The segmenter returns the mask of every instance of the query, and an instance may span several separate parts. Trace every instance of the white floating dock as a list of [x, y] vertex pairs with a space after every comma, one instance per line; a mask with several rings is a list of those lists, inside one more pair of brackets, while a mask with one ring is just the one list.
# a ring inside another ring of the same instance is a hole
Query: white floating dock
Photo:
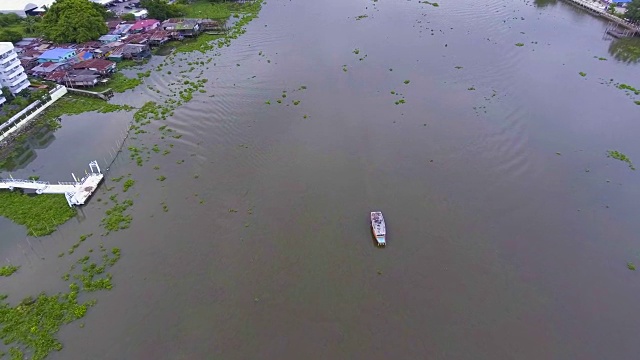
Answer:
[[90, 171], [86, 176], [79, 180], [72, 174], [75, 181], [71, 182], [60, 182], [57, 184], [52, 184], [43, 181], [14, 179], [11, 177], [7, 179], [0, 179], [0, 189], [14, 190], [16, 188], [35, 190], [37, 194], [64, 194], [70, 207], [84, 205], [87, 200], [95, 191], [104, 177], [96, 160], [89, 163]]

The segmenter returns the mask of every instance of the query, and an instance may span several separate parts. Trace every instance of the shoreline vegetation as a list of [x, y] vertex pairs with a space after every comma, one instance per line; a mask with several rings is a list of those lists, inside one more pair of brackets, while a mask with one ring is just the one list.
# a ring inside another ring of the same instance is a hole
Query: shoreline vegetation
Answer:
[[[115, 286], [112, 275], [108, 271], [121, 258], [121, 249], [115, 248], [107, 249], [104, 244], [95, 240], [104, 238], [114, 231], [124, 231], [132, 221], [133, 200], [129, 198], [118, 199], [119, 195], [128, 194], [134, 189], [136, 181], [129, 175], [111, 179], [117, 183], [124, 179], [121, 186], [105, 187], [109, 199], [96, 198], [97, 203], [108, 206], [99, 226], [105, 230], [98, 238], [88, 234], [81, 235], [68, 251], [58, 254], [58, 258], [77, 256], [67, 272], [61, 275], [61, 285], [67, 283], [67, 289], [54, 294], [41, 293], [35, 296], [29, 296], [20, 301], [10, 301], [7, 294], [0, 293], [0, 358], [23, 359], [45, 359], [51, 352], [63, 350], [63, 344], [56, 338], [61, 327], [82, 319], [98, 301], [89, 294], [98, 291], [110, 290]], [[105, 113], [117, 111], [133, 112], [129, 130], [133, 140], [138, 138], [134, 135], [147, 132], [144, 127], [154, 121], [163, 120], [172, 115], [176, 108], [192, 99], [195, 92], [206, 93], [202, 67], [211, 62], [212, 57], [194, 62], [176, 55], [196, 51], [204, 52], [230, 45], [231, 41], [245, 32], [244, 26], [256, 16], [261, 8], [262, 0], [239, 4], [233, 3], [209, 3], [199, 0], [191, 7], [187, 16], [192, 16], [197, 12], [221, 13], [226, 8], [224, 14], [238, 19], [225, 35], [201, 36], [191, 41], [171, 45], [174, 50], [158, 67], [137, 74], [137, 78], [124, 77], [115, 81], [122, 92], [138, 86], [143, 78], [150, 76], [151, 71], [162, 72], [164, 66], [178, 62], [191, 67], [187, 70], [176, 70], [175, 90], [163, 95], [164, 101], [150, 101], [140, 108], [114, 104], [107, 101], [68, 94], [44, 112], [37, 120], [39, 127], [59, 127], [59, 118], [64, 115], [72, 115], [95, 111]], [[76, 215], [76, 209], [68, 206], [64, 196], [46, 194], [42, 195], [28, 194], [16, 191], [0, 191], [0, 215], [26, 227], [29, 236], [44, 236], [52, 233], [61, 225]], [[140, 167], [148, 161], [152, 153], [161, 156], [168, 154], [174, 145], [168, 141], [182, 137], [166, 125], [162, 125], [156, 135], [158, 143], [151, 148], [142, 144], [128, 147], [131, 159]], [[0, 268], [0, 287], [6, 276], [21, 277], [20, 273], [13, 275], [20, 267], [10, 264]], [[12, 152], [0, 162], [0, 169], [14, 165]], [[124, 62], [119, 64], [119, 68], [132, 67], [136, 63]], [[168, 212], [168, 205], [163, 201], [162, 212]], [[21, 134], [23, 142], [27, 134]], [[79, 327], [83, 329], [84, 323], [80, 322]], [[161, 149], [161, 144], [168, 148]]]

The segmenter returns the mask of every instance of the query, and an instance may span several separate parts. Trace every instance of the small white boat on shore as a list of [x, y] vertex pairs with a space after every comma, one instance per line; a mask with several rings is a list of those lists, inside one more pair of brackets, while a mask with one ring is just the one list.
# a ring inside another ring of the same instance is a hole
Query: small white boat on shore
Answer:
[[377, 211], [373, 211], [375, 212], [371, 212], [371, 224], [372, 232], [377, 242], [377, 246], [386, 246], [386, 227], [384, 218], [381, 212]]

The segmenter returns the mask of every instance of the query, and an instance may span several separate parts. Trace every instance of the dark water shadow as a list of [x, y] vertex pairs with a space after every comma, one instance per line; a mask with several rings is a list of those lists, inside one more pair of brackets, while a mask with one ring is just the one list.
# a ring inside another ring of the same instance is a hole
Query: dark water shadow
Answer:
[[611, 43], [608, 49], [610, 55], [614, 57], [617, 60], [625, 63], [634, 64], [640, 62], [640, 38], [635, 37], [633, 38], [623, 38], [615, 40]]

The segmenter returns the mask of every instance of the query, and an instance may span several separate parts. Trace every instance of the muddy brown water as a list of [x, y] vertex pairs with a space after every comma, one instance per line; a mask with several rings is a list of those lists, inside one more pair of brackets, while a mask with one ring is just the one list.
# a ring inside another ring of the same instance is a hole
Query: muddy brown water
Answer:
[[[207, 93], [197, 95], [165, 122], [155, 122], [127, 145], [175, 144], [168, 155], [153, 154], [141, 168], [124, 153], [111, 167], [108, 178], [131, 173], [137, 184], [119, 198], [134, 198], [132, 228], [100, 238], [98, 224], [106, 209], [96, 199], [108, 197], [107, 186], [123, 186], [108, 179], [82, 213], [51, 236], [39, 239], [26, 238], [23, 229], [2, 219], [2, 256], [24, 268], [0, 284], [14, 299], [43, 290], [56, 291], [67, 286], [60, 279], [73, 257], [56, 258], [84, 233], [96, 233], [78, 251], [101, 243], [122, 248], [123, 257], [113, 270], [115, 289], [94, 296], [99, 302], [81, 322], [65, 327], [59, 335], [66, 348], [51, 359], [573, 359], [636, 358], [638, 351], [640, 274], [626, 269], [627, 261], [640, 263], [638, 175], [623, 163], [606, 157], [606, 150], [619, 150], [640, 162], [640, 108], [608, 79], [640, 87], [637, 65], [618, 62], [607, 53], [611, 40], [602, 37], [607, 24], [560, 1], [443, 1], [438, 8], [412, 1], [296, 2], [270, 0], [246, 33], [204, 67]], [[58, 178], [80, 173], [89, 160], [108, 158], [110, 148], [127, 126], [130, 113], [69, 116], [46, 149], [12, 175]], [[162, 98], [145, 85], [168, 91], [182, 69], [175, 64], [145, 80], [145, 84], [113, 101], [138, 105]], [[387, 248], [374, 247], [367, 222], [369, 210], [383, 210], [389, 229]], [[158, 139], [157, 127], [166, 124], [183, 136], [179, 139]], [[211, 55], [193, 54], [189, 59], [205, 59]], [[163, 60], [156, 56], [149, 68]]]

